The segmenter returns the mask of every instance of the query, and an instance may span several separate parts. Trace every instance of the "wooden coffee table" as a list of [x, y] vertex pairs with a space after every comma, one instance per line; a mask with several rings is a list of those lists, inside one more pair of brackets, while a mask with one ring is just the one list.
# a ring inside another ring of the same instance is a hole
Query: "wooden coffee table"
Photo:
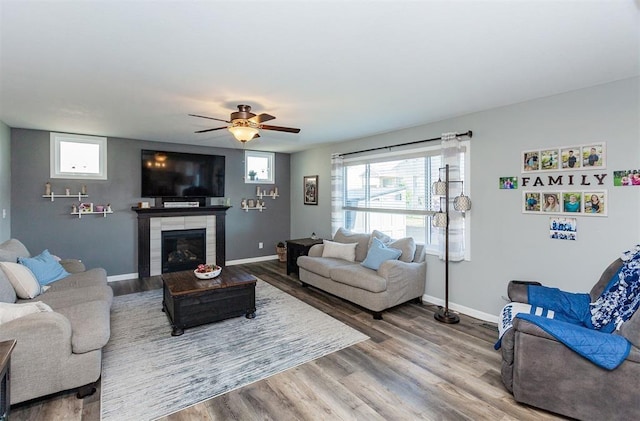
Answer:
[[182, 335], [187, 328], [243, 315], [250, 319], [255, 318], [255, 288], [257, 279], [244, 270], [232, 266], [224, 268], [218, 277], [208, 280], [198, 279], [191, 270], [162, 274], [163, 286], [163, 310], [167, 315], [173, 328], [172, 335], [177, 336]]

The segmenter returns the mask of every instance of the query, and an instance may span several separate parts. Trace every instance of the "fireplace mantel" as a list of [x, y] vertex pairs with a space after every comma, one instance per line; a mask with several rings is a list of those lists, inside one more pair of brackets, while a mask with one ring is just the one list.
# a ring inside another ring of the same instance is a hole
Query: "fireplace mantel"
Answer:
[[224, 266], [226, 261], [225, 254], [225, 215], [230, 206], [208, 206], [206, 207], [195, 207], [191, 208], [185, 207], [172, 208], [158, 207], [145, 208], [133, 207], [131, 209], [137, 213], [138, 223], [138, 274], [139, 278], [149, 277], [151, 273], [150, 249], [151, 245], [150, 241], [151, 221], [154, 218], [190, 216], [215, 215], [216, 219], [215, 233], [216, 255], [216, 264]]

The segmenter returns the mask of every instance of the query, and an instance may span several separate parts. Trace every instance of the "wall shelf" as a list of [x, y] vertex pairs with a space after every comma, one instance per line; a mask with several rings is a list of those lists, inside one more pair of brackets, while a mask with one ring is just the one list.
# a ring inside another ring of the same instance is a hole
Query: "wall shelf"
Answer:
[[111, 211], [105, 211], [107, 210], [100, 212], [94, 212], [96, 211], [90, 212], [72, 212], [69, 214], [73, 215], [77, 215], [79, 219], [81, 219], [83, 215], [104, 215], [102, 216], [106, 218], [107, 214], [111, 214], [115, 212]]
[[53, 202], [55, 201], [55, 198], [76, 199], [80, 201], [84, 198], [90, 197], [86, 194], [79, 193], [71, 195], [70, 193], [69, 195], [63, 194], [56, 194], [52, 193], [48, 195], [42, 195], [43, 198], [50, 198], [50, 201]]
[[255, 206], [253, 207], [245, 206], [240, 209], [246, 210], [244, 211], [248, 212], [250, 210], [259, 210], [261, 213], [265, 208], [266, 210], [266, 206]]

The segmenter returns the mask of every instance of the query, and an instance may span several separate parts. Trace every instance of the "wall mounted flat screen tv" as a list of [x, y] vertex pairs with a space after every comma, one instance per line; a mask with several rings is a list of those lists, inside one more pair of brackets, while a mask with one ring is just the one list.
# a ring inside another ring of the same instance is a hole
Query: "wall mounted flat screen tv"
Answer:
[[150, 150], [142, 150], [141, 157], [141, 197], [224, 197], [225, 173], [225, 156]]

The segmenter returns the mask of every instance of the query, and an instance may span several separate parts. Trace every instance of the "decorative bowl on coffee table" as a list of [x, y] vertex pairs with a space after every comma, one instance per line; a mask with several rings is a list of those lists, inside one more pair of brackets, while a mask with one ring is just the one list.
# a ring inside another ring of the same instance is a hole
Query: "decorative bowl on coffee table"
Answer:
[[211, 279], [217, 277], [222, 272], [222, 267], [215, 265], [200, 265], [194, 271], [195, 276], [200, 279]]

